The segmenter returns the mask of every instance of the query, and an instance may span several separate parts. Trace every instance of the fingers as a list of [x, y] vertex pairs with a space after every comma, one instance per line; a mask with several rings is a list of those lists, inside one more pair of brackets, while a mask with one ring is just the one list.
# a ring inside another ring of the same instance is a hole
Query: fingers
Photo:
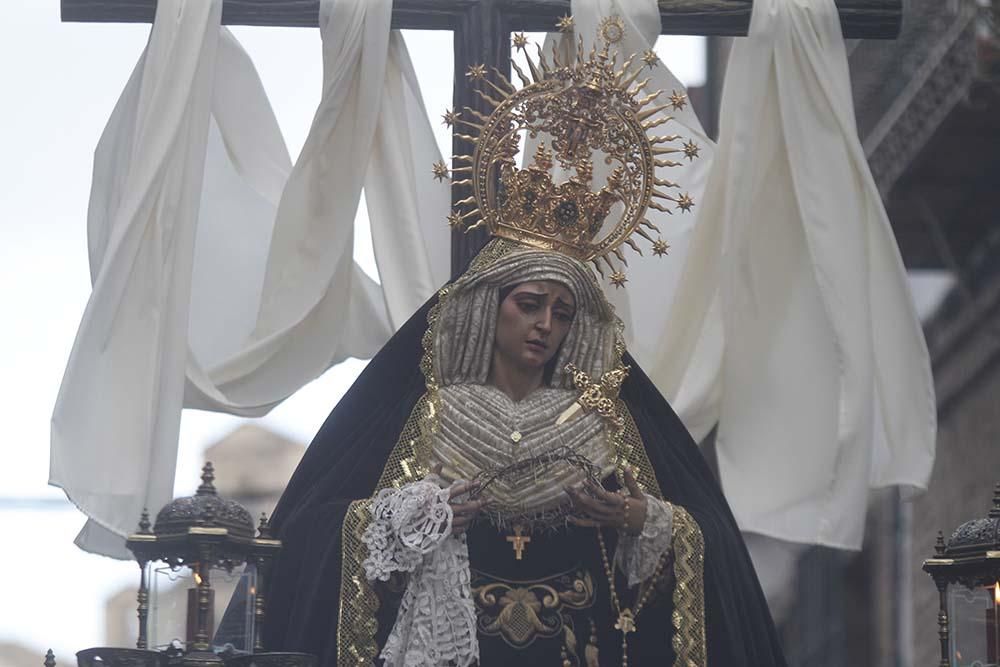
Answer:
[[570, 515], [566, 518], [568, 522], [574, 525], [582, 527], [601, 527], [602, 524], [592, 519]]
[[625, 467], [624, 478], [626, 486], [632, 498], [642, 498], [644, 495], [630, 467]]
[[591, 493], [599, 498], [606, 503], [613, 506], [620, 507], [624, 505], [624, 500], [620, 494], [608, 491], [599, 484], [589, 479], [584, 482], [586, 487]]
[[451, 499], [473, 491], [477, 490], [481, 487], [481, 483], [477, 481], [467, 482], [463, 481], [455, 484], [451, 487], [449, 498]]
[[591, 497], [577, 489], [568, 487], [564, 490], [570, 497], [575, 507], [600, 523], [600, 525], [615, 526], [620, 525], [623, 519], [623, 501], [617, 499], [617, 503], [613, 504]]

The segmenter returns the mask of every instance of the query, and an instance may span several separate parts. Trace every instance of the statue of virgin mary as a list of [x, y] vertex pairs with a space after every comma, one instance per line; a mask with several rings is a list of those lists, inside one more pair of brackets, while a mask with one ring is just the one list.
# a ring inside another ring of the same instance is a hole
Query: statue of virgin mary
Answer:
[[[304, 456], [271, 520], [284, 546], [267, 582], [267, 649], [313, 652], [322, 667], [382, 664], [389, 666], [547, 665], [567, 667], [650, 665], [763, 667], [785, 664], [770, 614], [739, 531], [717, 482], [687, 430], [624, 346], [623, 330], [590, 262], [611, 266], [616, 286], [623, 270], [607, 257], [649, 224], [642, 218], [656, 186], [670, 183], [655, 177], [657, 142], [675, 137], [647, 138], [646, 125], [655, 114], [632, 88], [631, 58], [621, 65], [606, 47], [567, 65], [535, 66], [520, 90], [501, 79], [493, 115], [476, 115], [479, 138], [470, 162], [476, 210], [453, 218], [487, 226], [494, 237], [459, 278], [447, 285], [406, 323], [375, 357], [328, 417]], [[515, 167], [520, 134], [551, 136], [551, 149], [540, 146], [530, 167]], [[598, 192], [593, 189], [593, 160], [599, 151], [612, 168]], [[575, 175], [558, 185], [550, 173], [555, 162]]]

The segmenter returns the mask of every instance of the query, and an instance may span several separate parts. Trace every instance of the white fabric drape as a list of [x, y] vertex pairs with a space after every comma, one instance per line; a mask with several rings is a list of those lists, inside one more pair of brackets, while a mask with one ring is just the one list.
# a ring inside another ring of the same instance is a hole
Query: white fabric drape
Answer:
[[[220, 28], [221, 1], [161, 0], [148, 45], [120, 99], [97, 148], [88, 225], [94, 290], [78, 334], [53, 415], [50, 482], [62, 487], [90, 519], [76, 541], [84, 549], [125, 558], [122, 536], [133, 530], [143, 507], [157, 508], [171, 499], [181, 406], [259, 416], [344, 357], [370, 357], [448, 275], [448, 189], [429, 178], [428, 165], [439, 157], [402, 36], [389, 32], [390, 1], [323, 0], [320, 16], [324, 63], [323, 96], [301, 155], [293, 168], [254, 66], [229, 31]], [[352, 261], [354, 216], [364, 186], [382, 288]]]
[[[853, 549], [861, 547], [868, 487], [897, 484], [926, 487], [934, 457], [936, 410], [928, 355], [895, 241], [856, 132], [845, 49], [834, 0], [756, 0], [748, 39], [736, 41], [730, 59], [723, 98], [720, 138], [700, 213], [659, 351], [647, 368], [667, 397], [684, 394], [684, 383], [694, 380], [719, 385], [717, 450], [723, 488], [742, 529], [787, 541]], [[698, 352], [706, 334], [725, 343], [719, 357]], [[714, 381], [704, 371], [718, 365], [720, 372]]]

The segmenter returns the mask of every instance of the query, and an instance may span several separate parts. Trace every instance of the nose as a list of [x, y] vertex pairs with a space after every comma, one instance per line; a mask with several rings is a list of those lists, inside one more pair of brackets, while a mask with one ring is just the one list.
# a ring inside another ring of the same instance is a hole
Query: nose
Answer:
[[551, 331], [552, 317], [551, 309], [547, 308], [542, 308], [538, 320], [536, 320], [536, 328], [541, 332], [547, 334]]

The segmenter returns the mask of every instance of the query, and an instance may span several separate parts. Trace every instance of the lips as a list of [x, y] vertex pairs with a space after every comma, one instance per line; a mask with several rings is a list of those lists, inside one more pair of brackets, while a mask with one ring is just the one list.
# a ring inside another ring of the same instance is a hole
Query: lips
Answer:
[[537, 351], [543, 351], [547, 350], [547, 344], [542, 341], [536, 340], [526, 340], [526, 345], [533, 349]]

